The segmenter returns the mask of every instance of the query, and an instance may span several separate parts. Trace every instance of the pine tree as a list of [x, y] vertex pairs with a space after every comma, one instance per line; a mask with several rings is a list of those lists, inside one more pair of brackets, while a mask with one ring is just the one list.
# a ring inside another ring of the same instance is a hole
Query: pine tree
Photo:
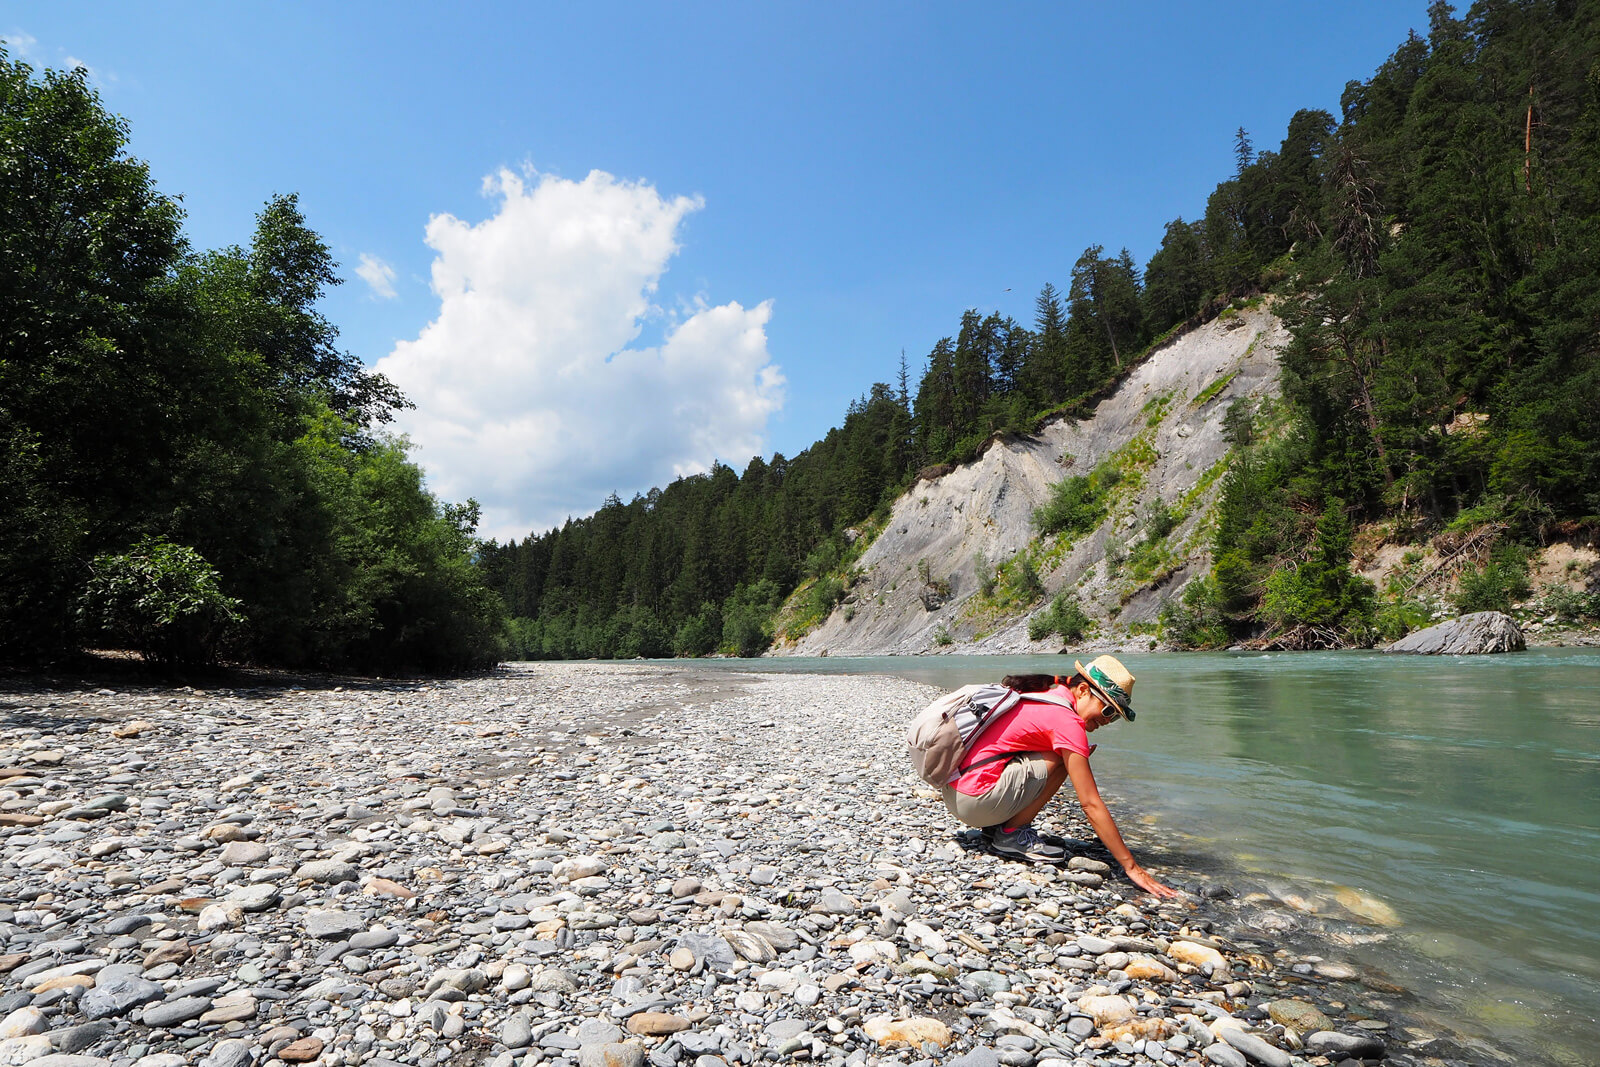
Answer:
[[1020, 374], [1020, 387], [1029, 408], [1035, 410], [1058, 403], [1066, 397], [1067, 381], [1066, 318], [1059, 293], [1053, 285], [1046, 282], [1036, 300], [1035, 328], [1026, 349]]
[[940, 340], [929, 354], [929, 365], [921, 381], [916, 398], [914, 411], [919, 451], [925, 463], [943, 462], [957, 442], [957, 398], [954, 363], [954, 345], [949, 337]]
[[1194, 227], [1179, 218], [1167, 224], [1162, 243], [1145, 268], [1143, 293], [1144, 317], [1149, 331], [1157, 333], [1198, 313], [1210, 287], [1202, 242]]

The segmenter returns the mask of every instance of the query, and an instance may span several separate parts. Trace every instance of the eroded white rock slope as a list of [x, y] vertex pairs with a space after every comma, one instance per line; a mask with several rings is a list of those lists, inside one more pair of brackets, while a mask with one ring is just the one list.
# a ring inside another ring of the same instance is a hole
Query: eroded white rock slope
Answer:
[[[1222, 485], [1218, 477], [1187, 502], [1184, 520], [1166, 541], [1173, 556], [1149, 579], [1137, 582], [1126, 567], [1108, 573], [1105, 558], [1108, 543], [1135, 544], [1146, 505], [1155, 498], [1179, 506], [1228, 453], [1222, 423], [1236, 398], [1275, 395], [1278, 390], [1278, 353], [1289, 337], [1280, 320], [1263, 306], [1212, 321], [1151, 356], [1087, 420], [1057, 419], [1033, 438], [997, 441], [976, 461], [935, 480], [919, 482], [895, 504], [890, 523], [859, 560], [860, 579], [831, 617], [799, 641], [781, 644], [775, 655], [1054, 652], [1063, 646], [1059, 636], [1030, 643], [1026, 621], [1062, 589], [1073, 589], [1097, 627], [1081, 647], [1147, 647], [1151, 639], [1139, 624], [1154, 623], [1164, 602], [1210, 565], [1208, 525]], [[1069, 476], [1088, 474], [1099, 462], [1143, 436], [1157, 456], [1138, 484], [1119, 488], [1106, 521], [1063, 553], [1051, 553], [1048, 542], [1037, 547], [1046, 596], [1023, 613], [999, 614], [977, 599], [976, 556], [999, 563], [1026, 549], [1037, 536], [1031, 517], [1054, 484]], [[923, 602], [924, 583], [917, 571], [923, 559], [930, 577], [950, 583], [950, 599], [930, 611]], [[953, 641], [939, 644], [941, 630]]]

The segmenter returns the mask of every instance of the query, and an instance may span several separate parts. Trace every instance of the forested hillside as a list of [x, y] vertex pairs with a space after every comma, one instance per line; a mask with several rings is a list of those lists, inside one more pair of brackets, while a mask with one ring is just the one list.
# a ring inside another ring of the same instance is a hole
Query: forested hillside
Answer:
[[805, 614], [820, 618], [844, 595], [848, 568], [894, 499], [916, 476], [933, 477], [971, 458], [997, 433], [1033, 432], [1049, 417], [1084, 412], [1145, 356], [1151, 334], [1171, 329], [1201, 305], [1201, 295], [1152, 305], [1127, 252], [1109, 258], [1096, 246], [1079, 258], [1066, 300], [1049, 284], [1039, 294], [1034, 329], [997, 316], [965, 312], [955, 335], [936, 344], [913, 396], [903, 361], [897, 384], [877, 383], [849, 408], [842, 425], [793, 459], [754, 457], [741, 475], [723, 465], [627, 502], [612, 496], [596, 514], [519, 543], [485, 546], [483, 559], [512, 616], [512, 652], [530, 657], [703, 655], [720, 649], [753, 656], [771, 642], [775, 610], [797, 583], [812, 579]]
[[1593, 532], [1600, 505], [1600, 3], [1596, 0], [1492, 0], [1460, 16], [1444, 2], [1429, 7], [1427, 35], [1412, 34], [1371, 78], [1345, 87], [1339, 118], [1315, 109], [1296, 112], [1275, 149], [1258, 151], [1244, 129], [1236, 137], [1237, 167], [1191, 219], [1175, 218], [1141, 272], [1128, 254], [1089, 247], [1072, 267], [1066, 296], [1046, 284], [1032, 324], [966, 312], [953, 336], [933, 347], [914, 393], [903, 363], [898, 384], [875, 384], [826, 438], [794, 458], [754, 459], [742, 475], [722, 466], [519, 543], [488, 546], [483, 557], [512, 614], [515, 653], [535, 657], [760, 651], [771, 637], [773, 609], [794, 584], [810, 579], [799, 615], [820, 619], [845, 592], [852, 562], [894, 498], [916, 477], [974, 457], [995, 432], [1030, 432], [1050, 417], [1082, 415], [1162, 335], [1215, 314], [1232, 299], [1269, 288], [1280, 293], [1294, 339], [1283, 359], [1287, 403], [1270, 413], [1237, 412], [1234, 455], [1214, 540], [1215, 570], [1168, 613], [1166, 637], [1182, 645], [1218, 644], [1270, 630], [1303, 647], [1362, 642], [1403, 630], [1423, 615], [1400, 595], [1386, 603], [1350, 570], [1354, 527], [1382, 524], [1370, 537], [1420, 544], [1441, 533], [1472, 539], [1465, 606], [1499, 606], [1524, 593], [1526, 548], [1542, 539]]
[[494, 663], [501, 654], [501, 604], [474, 563], [476, 506], [443, 507], [424, 490], [419, 470], [381, 429], [402, 397], [336, 345], [336, 329], [315, 310], [322, 292], [339, 281], [325, 244], [307, 225], [294, 195], [276, 196], [262, 209], [249, 246], [196, 253], [184, 241], [180, 203], [157, 189], [145, 164], [127, 153], [128, 129], [104, 110], [81, 69], [38, 75], [0, 50], [0, 662], [28, 665], [56, 661], [82, 647], [132, 648], [157, 661], [185, 665], [217, 658], [370, 670], [450, 670]]
[[[1268, 437], [1243, 447], [1230, 473], [1215, 541], [1214, 579], [1191, 588], [1177, 637], [1214, 644], [1251, 629], [1281, 633], [1289, 646], [1314, 647], [1397, 635], [1425, 617], [1411, 597], [1424, 575], [1402, 575], [1376, 600], [1371, 585], [1351, 578], [1352, 526], [1366, 523], [1364, 552], [1383, 541], [1441, 552], [1460, 573], [1454, 606], [1462, 610], [1505, 608], [1531, 593], [1525, 569], [1529, 548], [1558, 537], [1592, 539], [1600, 525], [1600, 3], [1503, 1], [1477, 3], [1462, 19], [1444, 2], [1431, 5], [1427, 37], [1411, 35], [1368, 82], [1350, 82], [1342, 96], [1343, 120], [1323, 136], [1314, 167], [1290, 142], [1321, 122], [1298, 116], [1279, 155], [1242, 156], [1239, 175], [1213, 195], [1237, 204], [1240, 271], [1282, 269], [1293, 342], [1284, 355], [1285, 389], [1291, 406]], [[1594, 591], [1546, 606], [1560, 614], [1595, 615]], [[1291, 242], [1293, 253], [1276, 269], [1269, 258]]]

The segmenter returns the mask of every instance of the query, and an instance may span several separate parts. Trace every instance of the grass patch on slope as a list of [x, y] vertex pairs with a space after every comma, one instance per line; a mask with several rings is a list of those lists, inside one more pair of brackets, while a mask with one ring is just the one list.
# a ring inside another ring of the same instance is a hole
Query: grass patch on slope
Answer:
[[[884, 509], [853, 528], [856, 535], [853, 541], [847, 541], [842, 534], [823, 542], [807, 559], [806, 567], [813, 575], [801, 582], [780, 607], [774, 630], [790, 641], [798, 641], [824, 622], [860, 579], [854, 565], [888, 525], [888, 511]], [[853, 613], [853, 605], [846, 605], [846, 611]]]

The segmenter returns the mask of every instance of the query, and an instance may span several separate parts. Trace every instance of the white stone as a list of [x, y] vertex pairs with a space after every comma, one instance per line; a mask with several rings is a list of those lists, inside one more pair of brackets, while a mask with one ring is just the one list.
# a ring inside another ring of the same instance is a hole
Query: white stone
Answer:
[[18, 1067], [52, 1053], [53, 1047], [48, 1036], [41, 1034], [34, 1034], [0, 1040], [0, 1064], [4, 1067]]
[[229, 929], [241, 923], [244, 917], [244, 910], [236, 904], [214, 903], [202, 909], [197, 919], [197, 929], [204, 933], [215, 930]]
[[10, 1039], [43, 1033], [48, 1028], [44, 1013], [38, 1008], [26, 1006], [15, 1010], [0, 1021], [0, 1039]]

